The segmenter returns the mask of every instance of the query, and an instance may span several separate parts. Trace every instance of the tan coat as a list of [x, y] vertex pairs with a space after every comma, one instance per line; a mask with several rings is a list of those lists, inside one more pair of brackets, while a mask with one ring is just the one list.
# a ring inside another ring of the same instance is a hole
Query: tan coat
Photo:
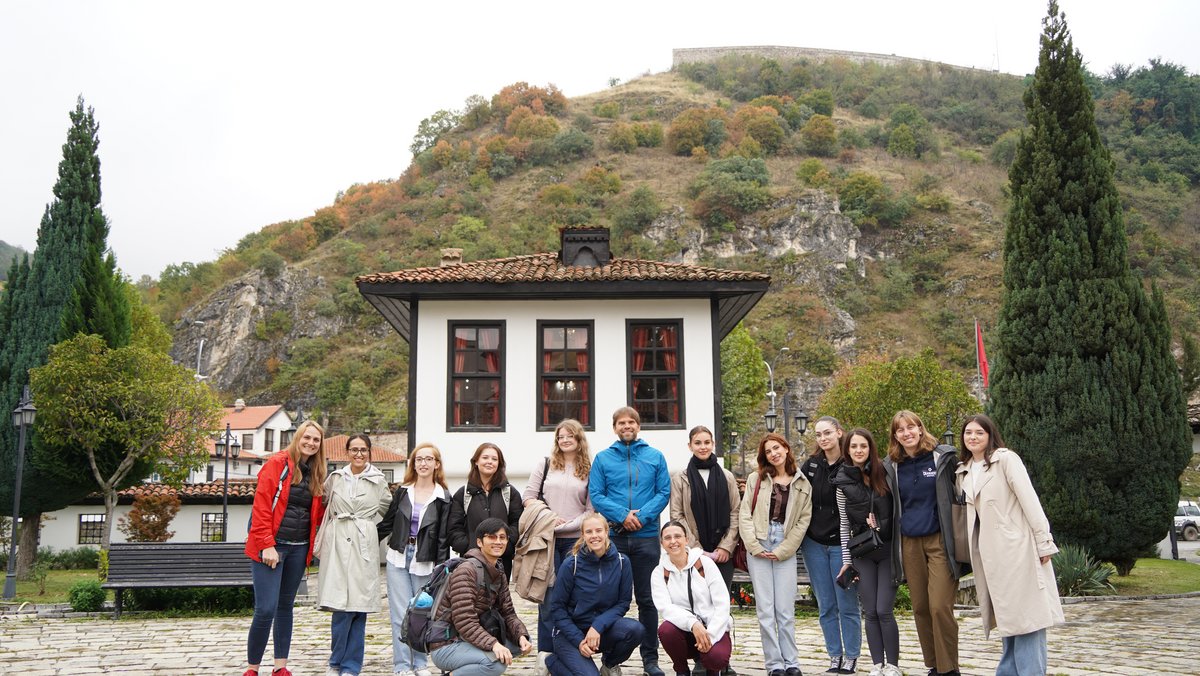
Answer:
[[[769, 530], [770, 502], [771, 487], [769, 478], [764, 482], [756, 504], [752, 505], [755, 487], [760, 479], [757, 471], [747, 477], [746, 489], [739, 510], [739, 530], [749, 555], [757, 555], [766, 551], [758, 540], [767, 538]], [[806, 533], [811, 516], [811, 487], [807, 479], [798, 470], [792, 480], [784, 521], [784, 539], [773, 552], [780, 561], [794, 557]]]
[[374, 612], [380, 608], [379, 576], [380, 552], [377, 524], [390, 504], [392, 496], [382, 472], [369, 464], [356, 480], [348, 481], [349, 465], [330, 474], [325, 481], [325, 498], [327, 506], [323, 523], [317, 535], [317, 555], [320, 559], [317, 605], [319, 609], [355, 612]]
[[548, 589], [553, 585], [556, 572], [553, 568], [556, 514], [540, 501], [535, 501], [525, 508], [520, 517], [512, 578], [517, 594], [522, 598], [540, 604], [545, 601]]
[[1025, 468], [1017, 454], [1002, 447], [993, 453], [991, 467], [982, 471], [973, 491], [968, 477], [969, 463], [960, 464], [956, 472], [957, 488], [966, 491], [967, 520], [972, 563], [985, 637], [994, 629], [1002, 637], [1021, 635], [1063, 623], [1064, 618], [1051, 562], [1040, 564], [1040, 557], [1056, 553], [1058, 549], [1053, 540], [1048, 521]]
[[[689, 548], [700, 547], [696, 535], [696, 521], [691, 504], [691, 486], [686, 469], [678, 472], [671, 478], [671, 492], [669, 502], [670, 519], [686, 523], [689, 531]], [[717, 546], [732, 555], [736, 546], [739, 529], [739, 509], [741, 500], [739, 496], [736, 480], [729, 470], [720, 468], [726, 477], [730, 511], [730, 526]]]

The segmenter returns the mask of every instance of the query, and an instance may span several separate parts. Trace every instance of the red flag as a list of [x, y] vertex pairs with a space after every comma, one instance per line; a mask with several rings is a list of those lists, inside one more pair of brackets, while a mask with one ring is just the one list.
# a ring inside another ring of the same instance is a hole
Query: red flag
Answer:
[[989, 387], [989, 368], [986, 356], [981, 328], [977, 319], [975, 321], [976, 342], [977, 352], [977, 367], [978, 371], [981, 376], [984, 387]]

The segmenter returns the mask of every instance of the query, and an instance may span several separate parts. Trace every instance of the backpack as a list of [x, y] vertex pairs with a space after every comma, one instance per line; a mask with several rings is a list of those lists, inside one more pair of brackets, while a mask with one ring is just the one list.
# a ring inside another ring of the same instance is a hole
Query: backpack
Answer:
[[[505, 512], [503, 519], [507, 522], [509, 512], [511, 496], [511, 485], [507, 483], [503, 486], [502, 495], [502, 500]], [[469, 506], [472, 499], [472, 494], [468, 487], [463, 487], [463, 511], [464, 515], [468, 514]], [[485, 499], [488, 499], [488, 495], [485, 492]]]
[[437, 619], [436, 612], [444, 597], [450, 575], [461, 564], [470, 562], [475, 565], [477, 581], [480, 587], [486, 587], [484, 565], [476, 559], [455, 557], [435, 566], [428, 583], [421, 587], [409, 602], [406, 614], [400, 629], [400, 641], [411, 647], [414, 651], [426, 653], [430, 652], [429, 644], [454, 640], [457, 636], [457, 632], [452, 623]]

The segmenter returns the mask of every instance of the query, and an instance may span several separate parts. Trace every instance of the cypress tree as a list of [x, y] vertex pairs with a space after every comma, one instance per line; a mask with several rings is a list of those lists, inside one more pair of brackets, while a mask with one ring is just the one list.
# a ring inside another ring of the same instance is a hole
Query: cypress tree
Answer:
[[1012, 197], [1004, 247], [1004, 288], [998, 326], [998, 353], [991, 385], [992, 411], [1009, 444], [1024, 457], [1058, 540], [1087, 546], [1096, 557], [1114, 563], [1122, 575], [1128, 572], [1140, 554], [1168, 533], [1179, 492], [1179, 476], [1190, 456], [1190, 438], [1179, 376], [1170, 349], [1170, 330], [1162, 297], [1156, 288], [1148, 295], [1129, 268], [1122, 210], [1113, 177], [1113, 163], [1095, 125], [1092, 95], [1085, 84], [1082, 61], [1056, 2], [1051, 1], [1043, 26], [1039, 64], [1024, 98], [1029, 126], [1023, 134], [1010, 173]]
[[[111, 348], [128, 344], [130, 337], [130, 310], [112, 254], [106, 256], [108, 223], [100, 207], [101, 198], [97, 127], [92, 109], [80, 97], [70, 116], [71, 122], [53, 190], [54, 199], [46, 208], [39, 227], [36, 249], [31, 261], [15, 268], [0, 304], [0, 319], [7, 329], [0, 333], [0, 412], [6, 414], [15, 407], [28, 380], [28, 369], [45, 364], [51, 345], [80, 331], [102, 335]], [[48, 448], [35, 434], [27, 441], [21, 508], [22, 516], [33, 516], [63, 507], [94, 490], [90, 474], [67, 449]], [[16, 433], [10, 424], [0, 425], [0, 467], [5, 478], [15, 476]], [[0, 481], [0, 504], [11, 504], [13, 481]]]

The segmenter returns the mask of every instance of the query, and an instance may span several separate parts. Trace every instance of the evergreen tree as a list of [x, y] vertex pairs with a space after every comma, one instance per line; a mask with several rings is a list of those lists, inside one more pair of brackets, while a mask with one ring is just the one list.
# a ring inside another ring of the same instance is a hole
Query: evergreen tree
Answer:
[[[130, 304], [110, 253], [106, 258], [108, 225], [100, 206], [101, 195], [97, 127], [92, 109], [79, 98], [71, 119], [51, 203], [47, 205], [39, 227], [37, 246], [31, 261], [15, 267], [0, 304], [0, 320], [6, 329], [0, 333], [0, 411], [6, 414], [16, 406], [24, 386], [29, 382], [28, 370], [46, 363], [50, 346], [77, 331], [100, 334], [112, 348], [128, 344], [130, 339]], [[31, 517], [68, 505], [94, 489], [87, 468], [69, 449], [50, 448], [35, 433], [27, 442], [21, 508], [22, 516]], [[16, 434], [11, 425], [0, 425], [0, 475], [15, 477]], [[11, 504], [13, 481], [0, 481], [0, 504]]]
[[1087, 546], [1097, 558], [1113, 562], [1124, 575], [1142, 552], [1165, 536], [1180, 489], [1178, 478], [1192, 451], [1179, 378], [1170, 350], [1170, 328], [1158, 289], [1148, 296], [1130, 269], [1121, 207], [1113, 178], [1113, 164], [1095, 125], [1092, 95], [1085, 84], [1081, 55], [1075, 49], [1063, 15], [1052, 0], [1044, 24], [1038, 68], [1024, 98], [1029, 126], [1021, 139], [1010, 173], [1012, 197], [1004, 248], [1004, 288], [998, 327], [998, 353], [991, 382], [992, 411], [1009, 445], [1024, 457], [1058, 540]]

